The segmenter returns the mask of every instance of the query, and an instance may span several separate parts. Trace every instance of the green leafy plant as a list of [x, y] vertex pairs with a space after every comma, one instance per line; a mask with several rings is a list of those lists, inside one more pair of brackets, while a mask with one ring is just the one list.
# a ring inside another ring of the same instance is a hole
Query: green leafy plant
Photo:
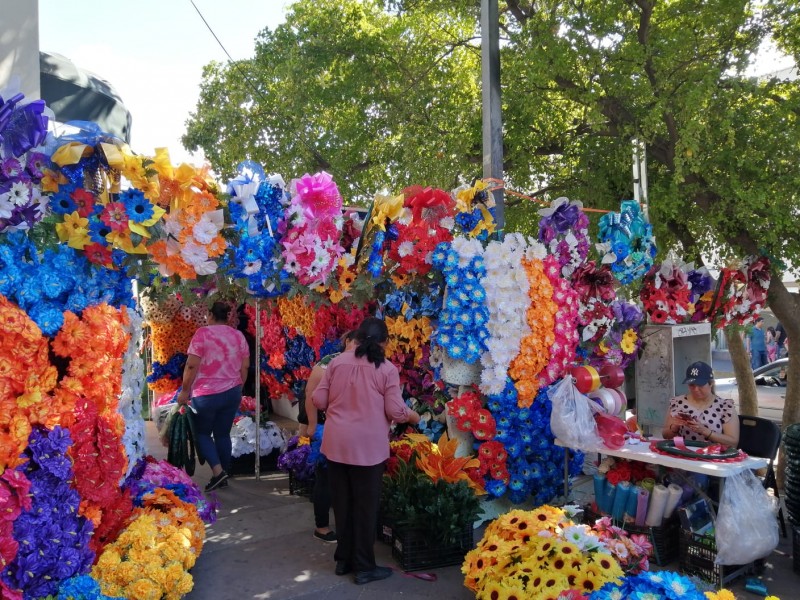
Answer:
[[470, 526], [482, 512], [478, 498], [466, 481], [448, 482], [441, 480], [434, 482], [427, 475], [416, 468], [412, 462], [399, 461], [397, 471], [394, 476], [384, 475], [382, 494], [382, 511], [398, 528], [422, 531], [428, 539], [443, 546], [455, 545], [466, 527]]

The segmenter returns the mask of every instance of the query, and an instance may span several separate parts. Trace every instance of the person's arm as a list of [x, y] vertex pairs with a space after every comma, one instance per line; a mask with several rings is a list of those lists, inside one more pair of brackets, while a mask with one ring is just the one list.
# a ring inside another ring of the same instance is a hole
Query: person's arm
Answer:
[[192, 354], [188, 354], [187, 361], [183, 373], [182, 388], [178, 395], [177, 400], [177, 404], [188, 404], [191, 398], [191, 389], [197, 375], [199, 365], [201, 360], [199, 356]]
[[307, 427], [307, 435], [313, 438], [317, 425], [317, 409], [314, 405], [312, 398], [314, 392], [321, 381], [325, 371], [320, 365], [315, 365], [311, 372], [305, 388], [305, 408], [308, 422]]
[[728, 422], [723, 425], [723, 430], [721, 433], [713, 431], [711, 428], [701, 423], [696, 431], [708, 441], [713, 443], [720, 444], [727, 447], [737, 447], [739, 439], [739, 421], [738, 416], [734, 415]]
[[420, 414], [410, 409], [405, 403], [402, 396], [402, 390], [399, 380], [399, 374], [396, 368], [392, 366], [391, 370], [387, 374], [387, 383], [384, 394], [384, 404], [386, 417], [391, 421], [398, 423], [409, 423], [416, 426], [421, 420]]
[[312, 398], [312, 403], [315, 408], [323, 411], [327, 410], [329, 401], [329, 391], [331, 367], [329, 365], [328, 369], [324, 370], [324, 374], [314, 390], [313, 395], [306, 392], [307, 396]]
[[662, 437], [665, 439], [672, 439], [679, 434], [682, 423], [677, 418], [673, 416], [671, 412], [668, 412], [666, 420], [664, 426], [662, 430]]

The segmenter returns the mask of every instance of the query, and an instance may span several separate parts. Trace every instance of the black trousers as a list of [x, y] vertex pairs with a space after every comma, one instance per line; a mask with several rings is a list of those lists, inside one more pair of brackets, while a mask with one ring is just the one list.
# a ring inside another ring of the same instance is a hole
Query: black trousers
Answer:
[[331, 495], [328, 470], [327, 465], [323, 466], [318, 465], [315, 470], [315, 476], [314, 487], [312, 493], [312, 499], [314, 510], [315, 526], [318, 530], [329, 526], [329, 515], [331, 507]]
[[336, 561], [344, 561], [357, 572], [373, 570], [376, 566], [375, 561], [374, 548], [383, 474], [385, 470], [385, 462], [372, 466], [360, 466], [343, 464], [328, 460], [328, 465], [332, 503], [337, 526], [337, 545], [334, 557]]

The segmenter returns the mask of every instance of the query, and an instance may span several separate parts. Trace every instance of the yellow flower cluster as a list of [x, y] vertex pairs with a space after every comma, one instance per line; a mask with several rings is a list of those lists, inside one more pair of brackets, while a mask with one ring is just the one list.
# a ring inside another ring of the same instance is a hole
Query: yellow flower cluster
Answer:
[[622, 351], [626, 354], [631, 354], [635, 351], [636, 347], [636, 343], [638, 339], [638, 335], [635, 329], [629, 329], [624, 332], [621, 342], [621, 347]]
[[173, 493], [158, 488], [155, 493], [145, 497], [145, 506], [133, 512], [131, 524], [122, 532], [115, 542], [106, 546], [91, 574], [100, 583], [103, 593], [110, 596], [151, 600], [178, 600], [193, 589], [193, 579], [188, 571], [193, 567], [202, 547], [205, 530], [194, 506], [179, 499]]
[[519, 354], [510, 364], [509, 375], [514, 379], [518, 394], [518, 403], [520, 407], [526, 407], [531, 405], [540, 387], [539, 374], [547, 365], [550, 358], [550, 349], [555, 340], [554, 330], [555, 314], [558, 308], [552, 299], [553, 287], [545, 273], [542, 261], [537, 259], [528, 260], [524, 259], [522, 263], [525, 269], [530, 286], [528, 294], [531, 302], [526, 314], [526, 320], [532, 332], [521, 340]]
[[303, 296], [299, 294], [291, 298], [280, 297], [276, 300], [284, 326], [295, 328], [298, 332], [307, 337], [314, 335], [315, 313], [314, 308], [308, 304]]
[[[705, 597], [709, 600], [736, 600], [736, 596], [730, 591], [726, 589], [722, 589], [716, 592], [710, 591], [705, 592]], [[781, 600], [776, 596], [772, 595], [768, 595], [764, 600]]]
[[413, 354], [417, 363], [422, 360], [423, 346], [429, 342], [432, 331], [432, 326], [428, 317], [417, 317], [407, 320], [404, 316], [392, 317], [387, 316], [385, 320], [389, 334], [389, 340], [386, 347], [386, 354], [389, 358], [397, 353]]
[[513, 510], [502, 516], [488, 526], [482, 539], [474, 549], [468, 553], [462, 566], [462, 571], [465, 575], [465, 586], [475, 592], [478, 599], [503, 598], [521, 598], [556, 599], [560, 593], [569, 589], [577, 589], [588, 594], [611, 581], [617, 581], [624, 573], [612, 555], [601, 550], [586, 552], [561, 535], [562, 528], [571, 525], [561, 510], [546, 505], [532, 511]]

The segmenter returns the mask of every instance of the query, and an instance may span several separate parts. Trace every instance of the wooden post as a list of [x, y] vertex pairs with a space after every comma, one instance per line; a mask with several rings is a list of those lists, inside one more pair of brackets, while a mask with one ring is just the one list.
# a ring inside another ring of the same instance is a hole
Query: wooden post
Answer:
[[[501, 94], [498, 0], [481, 0], [481, 28], [482, 99], [483, 177], [504, 181], [503, 162], [503, 134], [502, 127]], [[498, 237], [501, 237], [505, 225], [504, 210], [504, 195], [501, 187], [493, 191], [496, 206], [495, 213]]]

